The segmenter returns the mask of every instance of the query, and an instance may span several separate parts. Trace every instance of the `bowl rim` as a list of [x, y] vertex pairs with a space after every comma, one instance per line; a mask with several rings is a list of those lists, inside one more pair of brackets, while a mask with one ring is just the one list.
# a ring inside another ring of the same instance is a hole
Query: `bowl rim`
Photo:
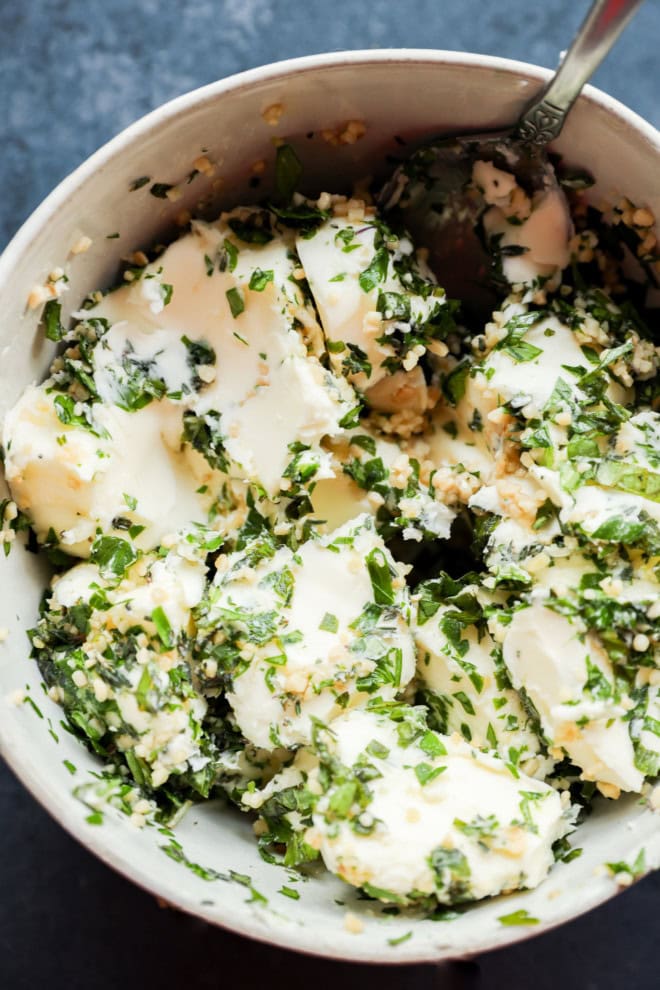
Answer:
[[[277, 61], [239, 72], [186, 92], [158, 106], [123, 129], [63, 178], [18, 228], [0, 255], [0, 287], [39, 231], [89, 177], [123, 153], [123, 148], [190, 111], [229, 94], [252, 88], [256, 84], [279, 79], [283, 83], [295, 76], [315, 71], [375, 65], [414, 64], [429, 66], [463, 66], [481, 70], [493, 70], [542, 85], [553, 75], [552, 70], [526, 62], [501, 57], [441, 49], [387, 48], [328, 52]], [[581, 901], [578, 911], [569, 908], [535, 928], [504, 929], [499, 938], [490, 938], [468, 951], [445, 949], [410, 951], [384, 958], [380, 947], [355, 939], [355, 953], [335, 952], [316, 947], [313, 939], [282, 929], [271, 933], [233, 917], [228, 909], [220, 918], [217, 905], [213, 912], [196, 902], [186, 903], [183, 896], [174, 907], [227, 931], [280, 948], [339, 961], [401, 965], [420, 963], [442, 964], [464, 959], [540, 935], [584, 914], [615, 896], [621, 890], [615, 885]], [[83, 816], [77, 816], [66, 806], [57, 806], [47, 786], [22, 759], [20, 747], [0, 722], [0, 755], [23, 786], [48, 814], [72, 837], [112, 869], [150, 895], [171, 899], [171, 890], [156, 876], [139, 870], [117, 849], [110, 849], [98, 831], [88, 829]], [[585, 86], [578, 100], [594, 105], [641, 135], [660, 155], [660, 132], [649, 122], [617, 100], [591, 85]]]
[[[349, 50], [311, 55], [277, 61], [230, 75], [177, 96], [148, 112], [112, 137], [61, 180], [19, 227], [0, 254], [0, 283], [5, 275], [5, 267], [12, 263], [12, 256], [30, 243], [34, 231], [42, 226], [47, 218], [67, 200], [77, 187], [101, 165], [110, 161], [121, 153], [123, 147], [166, 121], [172, 121], [194, 105], [199, 107], [223, 94], [250, 88], [255, 83], [302, 74], [311, 71], [363, 64], [414, 63], [433, 65], [461, 65], [522, 76], [542, 84], [551, 78], [553, 71], [535, 64], [496, 56], [437, 49], [383, 49]], [[594, 86], [586, 84], [578, 100], [595, 104], [642, 134], [649, 143], [660, 149], [660, 131], [638, 114]]]

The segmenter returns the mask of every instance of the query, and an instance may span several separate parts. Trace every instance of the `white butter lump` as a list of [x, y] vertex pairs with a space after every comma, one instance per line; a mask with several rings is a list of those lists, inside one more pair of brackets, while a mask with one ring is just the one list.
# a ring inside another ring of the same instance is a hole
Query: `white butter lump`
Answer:
[[598, 457], [578, 459], [577, 468], [584, 472], [584, 482], [576, 484], [570, 476], [572, 491], [567, 491], [560, 472], [531, 464], [528, 471], [544, 489], [554, 504], [560, 509], [559, 518], [563, 524], [579, 528], [584, 534], [601, 539], [612, 539], [608, 529], [619, 539], [628, 530], [627, 542], [632, 542], [644, 533], [646, 519], [660, 524], [660, 461], [658, 457], [660, 430], [660, 415], [649, 410], [636, 414], [622, 424]]
[[[381, 336], [380, 317], [376, 309], [378, 290], [364, 292], [359, 283], [359, 276], [373, 260], [375, 252], [374, 243], [376, 228], [373, 222], [358, 221], [348, 222], [329, 219], [318, 228], [311, 237], [298, 237], [297, 249], [320, 316], [326, 338], [332, 343], [341, 342], [359, 347], [372, 367], [369, 374], [356, 372], [351, 377], [364, 388], [369, 383], [373, 384], [386, 373], [381, 367], [382, 361], [393, 354], [392, 350], [377, 342], [376, 337]], [[372, 313], [375, 333], [365, 332], [365, 322]], [[341, 356], [333, 358], [335, 368], [341, 372], [342, 360]]]
[[565, 498], [560, 518], [563, 523], [578, 526], [581, 531], [588, 536], [605, 539], [608, 527], [614, 525], [618, 530], [621, 524], [638, 538], [644, 534], [646, 520], [650, 519], [660, 524], [660, 503], [640, 496], [612, 489], [607, 489], [597, 485], [585, 485], [579, 487], [572, 495]]
[[[386, 716], [358, 709], [334, 721], [324, 741], [333, 757], [347, 769], [318, 801], [312, 819], [326, 867], [349, 883], [381, 899], [405, 904], [430, 894], [443, 903], [455, 903], [539, 884], [553, 863], [552, 844], [568, 830], [559, 794], [546, 784], [521, 774], [517, 778], [500, 759], [475, 750], [456, 735], [446, 736], [426, 730], [406, 746], [395, 722]], [[352, 803], [345, 778], [364, 761], [378, 772], [368, 775], [368, 798], [362, 811]]]
[[503, 642], [503, 657], [515, 687], [524, 690], [537, 710], [543, 730], [551, 746], [566, 753], [572, 762], [581, 769], [583, 778], [627, 791], [640, 791], [644, 777], [635, 765], [633, 746], [625, 716], [628, 710], [618, 692], [609, 658], [591, 635], [582, 633], [577, 624], [540, 603], [535, 603], [514, 613]]
[[[149, 376], [163, 382], [168, 396], [182, 392], [182, 397], [193, 396], [194, 371], [188, 360], [189, 353], [181, 335], [121, 318], [111, 326], [94, 352], [94, 381], [101, 401], [108, 404], [130, 409], [131, 369], [140, 364], [149, 368]], [[112, 297], [112, 308], [120, 314], [122, 307], [122, 294], [127, 296], [133, 290], [119, 289]], [[94, 314], [110, 309], [108, 303], [101, 302]], [[137, 285], [149, 285], [154, 284], [146, 280]], [[128, 315], [133, 315], [127, 304]]]
[[[517, 360], [505, 345], [493, 350], [476, 371], [477, 387], [497, 399], [500, 405], [514, 398], [527, 397], [527, 404], [534, 407], [538, 415], [548, 401], [559, 377], [570, 383], [575, 379], [564, 366], [586, 366], [585, 357], [572, 330], [553, 315], [545, 315], [526, 329], [521, 337], [522, 342], [538, 350], [536, 356], [523, 361]], [[518, 314], [515, 307], [504, 311], [503, 320], [515, 319]]]
[[333, 479], [320, 481], [310, 494], [316, 516], [329, 522], [330, 528], [342, 524], [364, 510], [376, 515], [376, 528], [384, 527], [387, 531], [392, 525], [408, 540], [421, 541], [425, 535], [441, 539], [448, 539], [456, 511], [443, 501], [443, 494], [434, 487], [430, 470], [422, 473], [417, 459], [394, 440], [378, 434], [362, 422], [339, 441], [329, 445], [332, 455]]
[[[553, 761], [547, 757], [536, 730], [517, 693], [512, 686], [497, 645], [489, 633], [482, 615], [477, 585], [468, 585], [453, 593], [460, 595], [458, 602], [440, 605], [432, 616], [427, 615], [433, 581], [418, 588], [414, 601], [418, 605], [413, 628], [417, 650], [417, 673], [426, 703], [433, 714], [433, 725], [444, 733], [459, 732], [477, 748], [490, 750], [531, 776], [545, 778], [552, 769]], [[475, 621], [469, 622], [462, 617], [466, 609], [475, 615]]]
[[547, 279], [566, 267], [570, 260], [569, 242], [572, 234], [572, 224], [566, 197], [560, 188], [551, 184], [533, 195], [531, 202], [511, 174], [486, 161], [477, 161], [473, 169], [473, 181], [482, 191], [486, 202], [490, 207], [483, 216], [484, 228], [490, 239], [499, 237], [499, 247], [523, 249], [517, 254], [503, 254], [501, 267], [509, 284], [532, 283], [540, 277]]
[[378, 500], [372, 505], [369, 500], [369, 492], [361, 488], [346, 474], [339, 468], [335, 473], [335, 477], [321, 480], [315, 485], [310, 497], [314, 511], [315, 517], [324, 523], [329, 531], [336, 529], [362, 513], [368, 513], [375, 514], [379, 506]]
[[660, 587], [654, 572], [655, 559], [651, 557], [646, 562], [633, 552], [628, 555], [607, 557], [606, 566], [597, 567], [595, 554], [591, 556], [589, 547], [583, 549], [568, 549], [556, 545], [545, 548], [549, 557], [548, 566], [534, 574], [534, 595], [537, 600], [552, 594], [560, 598], [569, 597], [579, 589], [588, 587], [590, 583], [584, 576], [599, 577], [597, 595], [603, 594], [624, 605], [631, 604], [638, 608], [646, 607], [650, 609], [660, 593]]
[[[52, 530], [66, 552], [85, 558], [98, 528], [108, 533], [117, 517], [143, 528], [136, 543], [148, 550], [167, 534], [206, 520], [209, 508], [228, 482], [254, 482], [267, 496], [304, 487], [310, 478], [332, 477], [330, 455], [320, 447], [323, 437], [339, 435], [357, 400], [348, 382], [322, 367], [318, 359], [320, 328], [293, 275], [292, 235], [276, 235], [267, 244], [244, 244], [231, 228], [231, 222], [250, 223], [255, 211], [237, 210], [212, 225], [199, 223], [127, 284], [103, 297], [90, 316], [111, 324], [92, 351], [92, 376], [100, 401], [79, 403], [78, 422], [62, 423], [57, 406], [64, 397], [48, 391], [49, 385], [29, 388], [5, 419], [2, 438], [6, 453], [6, 476], [18, 506], [28, 514], [41, 541]], [[199, 435], [212, 435], [212, 458], [205, 443], [181, 442], [190, 415]], [[190, 346], [200, 342], [214, 355], [214, 363], [199, 367], [192, 364]], [[243, 310], [232, 316], [231, 300], [241, 300]], [[156, 398], [146, 390], [157, 384]]]
[[[119, 517], [145, 529], [135, 538], [139, 547], [151, 548], [166, 534], [206, 518], [210, 498], [195, 491], [202, 486], [218, 487], [218, 476], [196, 452], [180, 449], [178, 420], [172, 424], [172, 410], [166, 411], [152, 404], [133, 414], [111, 405], [96, 403], [92, 408], [94, 432], [82, 426], [60, 421], [55, 403], [58, 395], [43, 386], [30, 386], [5, 418], [2, 437], [5, 453], [5, 475], [18, 507], [28, 515], [40, 541], [46, 541], [51, 528], [67, 554], [87, 558], [98, 528], [105, 533], [113, 531], [113, 520]], [[175, 439], [173, 446], [166, 442], [167, 432], [173, 428]]]
[[[153, 626], [149, 626], [154, 609], [161, 607], [166, 613], [170, 626], [175, 633], [190, 632], [191, 611], [201, 600], [206, 585], [206, 567], [197, 559], [186, 559], [172, 551], [162, 558], [144, 556], [122, 582], [106, 589], [106, 597], [110, 607], [99, 619], [106, 616], [112, 621], [105, 623], [108, 628], [115, 628], [122, 633], [137, 623], [148, 626], [154, 632]], [[52, 602], [68, 608], [80, 601], [87, 602], [94, 595], [95, 585], [105, 586], [107, 582], [102, 578], [98, 565], [86, 562], [78, 564], [52, 580], [53, 591]]]
[[187, 560], [172, 552], [163, 558], [144, 556], [129, 569], [121, 580], [107, 581], [94, 563], [80, 563], [55, 580], [49, 606], [51, 618], [82, 604], [90, 604], [88, 627], [80, 649], [72, 651], [54, 644], [50, 647], [48, 671], [58, 664], [68, 668], [71, 680], [60, 687], [56, 676], [56, 690], [63, 692], [64, 707], [72, 706], [74, 720], [84, 718], [84, 732], [102, 740], [109, 733], [120, 751], [127, 754], [134, 772], [152, 787], [163, 785], [171, 775], [200, 772], [210, 763], [210, 752], [202, 737], [201, 724], [208, 704], [192, 687], [187, 656], [178, 643], [180, 633], [190, 634], [191, 611], [199, 603], [205, 588], [206, 568], [200, 560]]
[[530, 475], [519, 477], [514, 474], [510, 474], [495, 480], [492, 485], [485, 485], [470, 498], [469, 503], [470, 508], [477, 509], [507, 518], [512, 518], [520, 522], [529, 530], [535, 542], [539, 537], [531, 531], [538, 509], [546, 498], [546, 493]]
[[[384, 362], [392, 361], [402, 367], [395, 388], [406, 407], [426, 409], [430, 404], [423, 376], [411, 374], [426, 346], [420, 345], [419, 352], [407, 348], [406, 356], [400, 361], [395, 347], [387, 340], [388, 336], [399, 333], [404, 341], [407, 335], [435, 318], [446, 303], [443, 290], [436, 285], [429, 269], [413, 255], [413, 246], [407, 238], [398, 239], [388, 233], [384, 234], [374, 216], [362, 216], [358, 219], [331, 217], [319, 226], [311, 236], [297, 237], [296, 246], [319, 313], [333, 368], [337, 374], [344, 374], [362, 393], [375, 386], [394, 370]], [[383, 386], [374, 395], [374, 407], [387, 410], [392, 404], [391, 390]], [[410, 272], [397, 270], [402, 259]], [[385, 304], [389, 297], [391, 306]]]
[[374, 692], [390, 700], [409, 682], [414, 672], [414, 650], [409, 624], [409, 606], [402, 565], [396, 564], [374, 529], [370, 516], [360, 516], [327, 536], [303, 544], [296, 553], [285, 547], [250, 565], [250, 547], [225, 558], [215, 580], [203, 626], [205, 634], [215, 629], [226, 637], [238, 637], [244, 669], [235, 672], [227, 697], [242, 732], [249, 741], [265, 748], [300, 745], [310, 741], [313, 718], [329, 721], [348, 708], [364, 704]]
[[594, 482], [579, 487], [573, 494], [562, 499], [561, 521], [578, 524], [587, 535], [596, 535], [612, 519], [619, 519], [643, 533], [646, 518], [660, 524], [660, 414], [647, 410], [633, 416], [619, 428], [606, 455], [598, 460]]
[[369, 387], [366, 394], [366, 398], [370, 408], [377, 412], [393, 414], [405, 409], [421, 415], [434, 405], [434, 398], [427, 386], [424, 374], [420, 366], [416, 365], [411, 371], [399, 370], [380, 378], [377, 383]]
[[[203, 419], [211, 414], [220, 414], [219, 430], [232, 477], [258, 483], [270, 496], [279, 493], [281, 480], [292, 459], [289, 445], [298, 443], [311, 447], [318, 465], [317, 477], [328, 476], [327, 460], [319, 446], [323, 437], [341, 433], [340, 421], [357, 405], [355, 395], [344, 379], [324, 369], [317, 357], [320, 331], [314, 315], [295, 279], [296, 264], [291, 255], [293, 246], [291, 232], [265, 233], [266, 243], [245, 243], [232, 228], [232, 223], [245, 233], [260, 215], [258, 210], [238, 209], [211, 224], [195, 221], [192, 232], [176, 240], [157, 261], [147, 266], [140, 280], [105, 296], [93, 314], [123, 324], [119, 339], [154, 335], [163, 352], [170, 344], [181, 357], [179, 377], [185, 377], [185, 351], [180, 345], [182, 336], [207, 342], [218, 355], [212, 378], [201, 392], [184, 397], [184, 406]], [[154, 311], [151, 291], [145, 295], [145, 288], [158, 282], [172, 287], [170, 302]], [[147, 278], [157, 273], [157, 280]]]

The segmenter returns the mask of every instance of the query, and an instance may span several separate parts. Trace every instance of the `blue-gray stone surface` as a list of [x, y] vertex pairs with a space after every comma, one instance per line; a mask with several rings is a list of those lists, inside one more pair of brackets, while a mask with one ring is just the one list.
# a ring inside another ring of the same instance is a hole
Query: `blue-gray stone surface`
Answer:
[[[110, 137], [155, 106], [190, 89], [262, 63], [326, 50], [391, 47], [443, 48], [500, 55], [553, 67], [589, 5], [583, 0], [401, 0], [169, 0], [0, 0], [0, 247], [58, 181]], [[621, 898], [556, 931], [443, 974], [430, 967], [367, 968], [306, 958], [252, 943], [156, 905], [154, 900], [110, 871], [71, 840], [31, 799], [4, 766], [0, 766], [0, 989], [147, 990], [157, 987], [191, 990], [224, 986], [241, 989], [312, 985], [320, 989], [474, 987], [514, 990], [615, 990], [658, 985], [657, 943], [660, 937], [660, 875], [649, 877]], [[660, 2], [647, 0], [593, 82], [659, 126]]]

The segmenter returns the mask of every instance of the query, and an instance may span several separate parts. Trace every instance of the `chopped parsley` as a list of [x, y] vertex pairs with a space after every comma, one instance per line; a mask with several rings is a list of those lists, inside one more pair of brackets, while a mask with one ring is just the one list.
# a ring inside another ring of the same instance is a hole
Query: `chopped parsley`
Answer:
[[61, 322], [61, 304], [56, 300], [51, 300], [46, 303], [43, 310], [44, 331], [46, 338], [54, 342], [59, 342], [65, 336], [66, 330]]
[[174, 188], [172, 184], [162, 183], [155, 183], [151, 186], [149, 191], [154, 197], [162, 199], [167, 198], [167, 193], [173, 188]]
[[498, 917], [498, 921], [505, 926], [532, 926], [540, 923], [539, 919], [532, 916], [524, 909], [520, 909], [513, 912]]
[[302, 164], [291, 145], [285, 143], [276, 148], [275, 179], [277, 194], [280, 201], [285, 204], [290, 203], [302, 175]]
[[273, 270], [267, 270], [263, 271], [257, 267], [252, 273], [249, 283], [249, 289], [258, 292], [262, 292], [269, 283], [273, 282], [274, 276]]
[[326, 612], [319, 625], [319, 629], [333, 634], [337, 632], [339, 627], [339, 623], [336, 616], [328, 612]]
[[236, 319], [245, 309], [245, 301], [241, 290], [237, 287], [233, 287], [225, 292], [232, 316]]

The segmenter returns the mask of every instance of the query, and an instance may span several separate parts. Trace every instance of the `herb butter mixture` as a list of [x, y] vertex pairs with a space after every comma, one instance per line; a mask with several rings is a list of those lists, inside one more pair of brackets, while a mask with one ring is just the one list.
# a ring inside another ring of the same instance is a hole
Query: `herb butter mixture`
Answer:
[[[12, 501], [0, 505], [5, 545], [27, 526], [57, 568], [31, 641], [50, 696], [62, 705], [72, 728], [106, 763], [106, 790], [140, 823], [150, 811], [170, 821], [191, 802], [221, 795], [251, 816], [264, 858], [300, 868], [315, 860], [374, 899], [427, 910], [539, 884], [556, 858], [575, 855], [566, 838], [594, 801], [637, 792], [660, 771], [660, 472], [659, 351], [652, 340], [643, 282], [624, 279], [626, 255], [652, 276], [657, 267], [649, 212], [624, 201], [606, 215], [587, 205], [580, 191], [526, 194], [509, 174], [481, 161], [472, 175], [500, 291], [499, 307], [485, 326], [469, 329], [407, 234], [368, 201], [323, 193], [316, 202], [296, 194], [280, 197], [280, 206], [238, 207], [212, 223], [199, 221], [155, 259], [127, 269], [120, 287], [89, 297], [67, 330], [57, 300], [45, 306], [46, 335], [63, 343], [44, 384], [29, 386], [6, 418], [1, 442]], [[286, 145], [277, 152], [284, 189], [295, 158]]]

